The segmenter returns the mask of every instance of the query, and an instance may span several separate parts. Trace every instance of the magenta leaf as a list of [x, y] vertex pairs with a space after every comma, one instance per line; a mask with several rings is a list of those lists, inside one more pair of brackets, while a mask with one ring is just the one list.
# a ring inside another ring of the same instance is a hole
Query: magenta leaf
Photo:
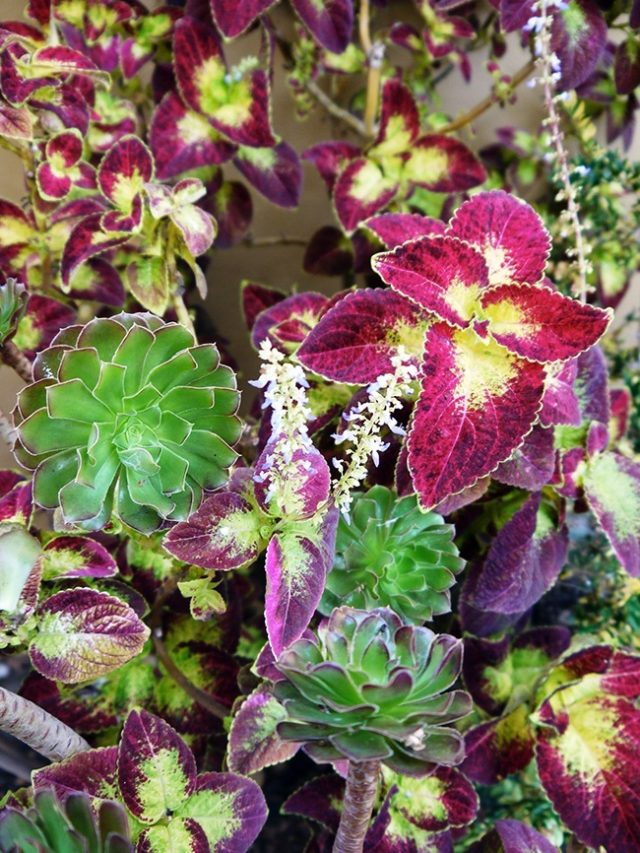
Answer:
[[285, 299], [286, 294], [279, 290], [265, 286], [255, 282], [248, 281], [244, 281], [241, 286], [242, 309], [246, 325], [248, 330], [252, 330], [259, 314], [266, 309]]
[[145, 711], [131, 711], [125, 722], [118, 749], [118, 780], [120, 792], [127, 807], [137, 820], [144, 824], [153, 824], [176, 811], [186, 802], [195, 789], [196, 779], [196, 763], [191, 751], [173, 728], [160, 718]]
[[544, 388], [544, 370], [542, 366], [523, 360], [491, 342], [483, 341], [470, 330], [459, 330], [437, 322], [427, 332], [422, 375], [422, 391], [414, 412], [409, 435], [409, 466], [413, 482], [423, 507], [427, 509], [473, 484], [510, 456], [530, 430], [537, 416]]
[[[141, 214], [136, 212], [136, 203], [139, 199], [145, 184], [152, 179], [154, 171], [153, 156], [145, 144], [135, 135], [127, 135], [118, 140], [103, 157], [98, 170], [98, 184], [105, 197], [124, 215], [133, 217], [136, 222]], [[114, 226], [108, 230], [118, 230]]]
[[329, 498], [331, 478], [329, 467], [321, 453], [312, 446], [307, 449], [296, 448], [286, 469], [286, 475], [279, 468], [279, 461], [286, 453], [286, 436], [280, 435], [269, 441], [257, 461], [255, 467], [254, 479], [256, 500], [263, 511], [275, 517], [287, 519], [303, 519], [314, 515]]
[[333, 189], [333, 198], [337, 216], [346, 233], [352, 233], [360, 224], [386, 206], [398, 192], [399, 184], [394, 178], [387, 177], [380, 166], [366, 157], [361, 156], [347, 163], [338, 176]]
[[33, 510], [32, 486], [22, 475], [10, 470], [0, 470], [0, 523], [14, 523], [29, 527]]
[[238, 181], [225, 181], [220, 175], [220, 181], [208, 185], [208, 193], [202, 202], [203, 207], [213, 215], [218, 227], [218, 232], [215, 243], [217, 248], [228, 248], [234, 246], [244, 238], [248, 231], [253, 218], [253, 204], [251, 196], [245, 184]]
[[465, 758], [461, 765], [462, 772], [473, 781], [485, 785], [494, 784], [509, 775], [523, 769], [530, 763], [534, 753], [534, 737], [528, 718], [528, 708], [522, 704], [500, 718], [490, 720], [473, 727], [465, 735]]
[[129, 234], [110, 234], [103, 231], [101, 226], [102, 214], [93, 214], [81, 220], [74, 228], [64, 248], [62, 257], [61, 270], [63, 283], [67, 286], [73, 286], [72, 282], [74, 273], [81, 264], [93, 257], [124, 244], [129, 238]]
[[265, 603], [265, 618], [269, 642], [275, 655], [279, 656], [283, 650], [301, 637], [315, 611], [323, 592], [327, 573], [332, 563], [338, 516], [338, 511], [333, 507], [316, 520], [314, 532], [311, 520], [285, 525], [272, 538], [267, 549], [266, 562], [267, 585]]
[[228, 38], [234, 38], [241, 34], [248, 29], [276, 0], [244, 0], [239, 4], [231, 0], [210, 0], [211, 10], [214, 21], [222, 34]]
[[403, 172], [404, 179], [413, 185], [422, 187], [431, 191], [443, 193], [461, 192], [483, 183], [487, 176], [484, 167], [466, 146], [452, 137], [438, 134], [426, 134], [411, 144]]
[[304, 270], [312, 274], [332, 276], [343, 275], [349, 272], [354, 266], [354, 249], [352, 241], [338, 228], [333, 226], [323, 226], [312, 235], [306, 248], [303, 263]]
[[259, 313], [252, 328], [251, 340], [254, 347], [258, 348], [267, 337], [273, 344], [284, 351], [295, 350], [319, 320], [329, 303], [328, 298], [322, 294], [311, 291], [307, 291], [287, 297]]
[[247, 775], [253, 774], [266, 767], [286, 761], [295, 755], [299, 748], [298, 744], [283, 740], [277, 735], [276, 726], [287, 718], [287, 712], [272, 694], [268, 685], [261, 685], [244, 700], [233, 720], [229, 734], [228, 764], [231, 771]]
[[472, 822], [478, 810], [479, 804], [477, 795], [472, 785], [457, 769], [448, 767], [438, 767], [433, 774], [422, 778], [398, 777], [396, 783], [396, 791], [390, 795], [390, 815], [399, 815], [411, 825], [425, 832], [441, 832], [449, 828], [462, 827]]
[[354, 15], [353, 0], [329, 0], [320, 4], [311, 0], [292, 0], [292, 6], [319, 44], [327, 50], [333, 53], [342, 53], [350, 43]]
[[356, 291], [348, 294], [326, 313], [311, 331], [298, 351], [297, 355], [302, 364], [310, 370], [334, 381], [358, 384], [370, 383], [382, 374], [393, 370], [392, 359], [401, 344], [418, 361], [421, 355], [427, 324], [426, 316], [408, 300], [390, 290], [376, 289]]
[[409, 213], [383, 213], [369, 219], [363, 224], [371, 231], [384, 243], [387, 249], [393, 249], [408, 241], [423, 237], [443, 236], [445, 229], [444, 223], [431, 217]]
[[331, 141], [317, 144], [302, 152], [302, 159], [309, 161], [316, 167], [320, 176], [327, 186], [328, 190], [332, 191], [337, 177], [347, 163], [361, 155], [361, 149], [352, 143], [340, 141]]
[[174, 526], [167, 535], [163, 544], [167, 551], [185, 562], [208, 569], [227, 570], [240, 567], [254, 561], [264, 546], [263, 540], [265, 519], [244, 497], [231, 492], [220, 492], [210, 496], [189, 519]]
[[88, 588], [76, 588], [55, 593], [37, 608], [38, 632], [29, 647], [30, 658], [35, 669], [46, 677], [67, 683], [76, 683], [101, 676], [122, 665], [140, 653], [150, 632], [131, 607], [112, 595]]
[[489, 271], [489, 281], [492, 286], [513, 283], [537, 283], [541, 280], [550, 248], [550, 238], [540, 218], [530, 206], [513, 196], [502, 191], [493, 191], [477, 194], [458, 209], [448, 228], [447, 233], [467, 242], [484, 255]]
[[117, 564], [105, 547], [89, 537], [77, 536], [59, 536], [46, 543], [41, 560], [44, 579], [91, 577], [111, 577], [118, 573]]
[[494, 828], [469, 848], [469, 853], [559, 853], [558, 848], [549, 841], [547, 837], [531, 827], [517, 820], [511, 819], [496, 820]]
[[565, 562], [568, 548], [568, 530], [563, 526], [556, 528], [549, 509], [540, 500], [540, 494], [533, 494], [501, 529], [492, 544], [481, 571], [472, 588], [465, 587], [465, 601], [478, 610], [510, 615], [522, 613], [532, 607], [555, 582]]
[[234, 164], [254, 188], [272, 203], [284, 208], [293, 208], [298, 206], [302, 185], [302, 171], [297, 153], [287, 142], [281, 142], [272, 147], [240, 147], [233, 160]]
[[578, 371], [578, 360], [571, 360], [563, 364], [552, 365], [548, 371], [547, 382], [540, 417], [540, 421], [543, 426], [550, 426], [561, 424], [579, 426], [581, 422], [581, 416], [579, 402], [574, 389], [574, 385]]
[[61, 800], [65, 800], [68, 795], [79, 792], [85, 793], [90, 797], [93, 807], [97, 809], [103, 800], [118, 800], [117, 767], [118, 747], [112, 746], [81, 752], [63, 761], [35, 771], [33, 775], [33, 786], [36, 791], [52, 788]]

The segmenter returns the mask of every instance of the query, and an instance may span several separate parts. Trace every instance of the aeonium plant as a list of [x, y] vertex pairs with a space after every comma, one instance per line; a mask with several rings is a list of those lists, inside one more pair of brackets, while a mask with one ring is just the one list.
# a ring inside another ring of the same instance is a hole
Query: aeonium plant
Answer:
[[[0, 851], [35, 853], [240, 853], [289, 847], [319, 853], [547, 853], [589, 850], [638, 853], [640, 813], [634, 755], [640, 746], [640, 498], [638, 353], [625, 312], [638, 259], [638, 168], [629, 154], [640, 79], [637, 4], [504, 0], [487, 16], [479, 4], [194, 0], [24, 0], [25, 19], [0, 23], [0, 147], [24, 172], [24, 195], [0, 201], [0, 358], [24, 385], [0, 412], [0, 435], [15, 460], [0, 475], [0, 731], [16, 737], [0, 779]], [[246, 279], [245, 252], [268, 252], [286, 246], [306, 274], [335, 280], [306, 291], [291, 286], [288, 272], [265, 261], [271, 283]], [[219, 307], [236, 289], [260, 372], [222, 339]], [[272, 220], [260, 205], [313, 212], [313, 227], [296, 218], [298, 233], [252, 233]], [[455, 114], [459, 91], [485, 63], [485, 90], [471, 110]], [[288, 99], [308, 128], [283, 139], [282, 106]], [[511, 107], [526, 81], [535, 88], [526, 124]], [[484, 149], [473, 131], [480, 115], [495, 121]], [[235, 246], [233, 275], [222, 274], [221, 252]], [[319, 172], [319, 192], [302, 181], [303, 168]]]

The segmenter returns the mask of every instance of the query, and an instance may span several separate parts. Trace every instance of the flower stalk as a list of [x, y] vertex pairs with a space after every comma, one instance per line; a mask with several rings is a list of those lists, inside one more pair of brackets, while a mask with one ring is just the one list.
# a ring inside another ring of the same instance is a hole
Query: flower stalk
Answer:
[[378, 760], [359, 762], [350, 762], [349, 767], [342, 813], [333, 848], [333, 853], [362, 853], [366, 834], [370, 820], [377, 789], [380, 767]]

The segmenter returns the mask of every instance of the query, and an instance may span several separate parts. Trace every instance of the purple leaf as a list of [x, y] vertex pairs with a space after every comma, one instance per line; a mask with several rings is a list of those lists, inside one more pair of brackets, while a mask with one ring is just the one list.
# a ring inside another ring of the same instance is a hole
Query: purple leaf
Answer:
[[282, 445], [287, 441], [286, 436], [281, 435], [269, 441], [256, 463], [254, 478], [256, 500], [263, 511], [277, 517], [292, 519], [304, 519], [314, 515], [329, 498], [331, 478], [329, 467], [321, 453], [312, 446], [308, 449], [297, 448], [294, 452], [285, 474], [277, 469]]
[[565, 424], [579, 426], [581, 422], [579, 401], [573, 388], [578, 371], [578, 362], [575, 358], [567, 362], [551, 365], [548, 373], [542, 408], [540, 414], [540, 423], [544, 426], [551, 426], [559, 424]]
[[91, 577], [97, 578], [114, 576], [119, 571], [116, 562], [106, 549], [96, 541], [87, 537], [79, 536], [58, 536], [45, 546], [42, 557], [44, 579]]
[[513, 819], [496, 820], [494, 828], [481, 839], [468, 848], [468, 853], [559, 853], [558, 848], [549, 841], [544, 835], [525, 824]]
[[284, 343], [301, 343], [326, 309], [329, 302], [328, 298], [322, 294], [311, 291], [292, 295], [267, 308], [258, 315], [252, 329], [251, 340], [254, 347], [259, 348], [263, 341], [268, 337], [274, 345], [281, 349]]
[[241, 147], [234, 157], [234, 164], [252, 186], [272, 203], [284, 208], [296, 208], [299, 202], [302, 185], [302, 171], [297, 152], [286, 142], [281, 142], [273, 147], [258, 148]]
[[607, 39], [607, 25], [602, 13], [594, 0], [569, 0], [565, 7], [554, 11], [551, 32], [551, 49], [560, 59], [560, 87], [565, 90], [574, 89], [586, 80], [595, 69], [605, 48]]
[[352, 0], [328, 0], [320, 4], [311, 0], [292, 0], [292, 6], [320, 45], [333, 53], [341, 53], [346, 49], [350, 42], [353, 25], [354, 12]]
[[102, 214], [93, 214], [84, 218], [76, 225], [64, 247], [61, 265], [62, 281], [67, 286], [73, 286], [72, 281], [74, 272], [82, 263], [95, 256], [126, 243], [129, 238], [129, 234], [109, 234], [103, 231], [101, 227]]
[[378, 238], [384, 243], [387, 249], [393, 249], [407, 241], [423, 237], [443, 236], [445, 231], [445, 226], [443, 222], [421, 214], [405, 213], [384, 213], [370, 218], [364, 223], [367, 228], [375, 233]]
[[529, 713], [526, 705], [521, 704], [514, 710], [502, 717], [485, 722], [470, 729], [465, 735], [465, 758], [459, 769], [470, 779], [484, 785], [494, 784], [509, 775], [523, 769], [530, 763], [534, 753], [534, 737], [528, 717]]
[[553, 475], [555, 464], [554, 434], [552, 429], [536, 425], [525, 439], [522, 444], [508, 460], [500, 464], [496, 470], [492, 473], [492, 477], [499, 482], [530, 491], [537, 491], [550, 482]]
[[289, 760], [298, 750], [300, 745], [289, 741], [284, 741], [277, 735], [276, 725], [287, 718], [287, 712], [272, 694], [268, 685], [261, 685], [248, 696], [242, 704], [233, 720], [229, 734], [228, 763], [230, 770], [246, 775], [253, 774], [266, 767]]
[[53, 788], [58, 798], [64, 801], [70, 793], [85, 793], [90, 797], [93, 807], [97, 810], [103, 800], [119, 800], [117, 781], [117, 766], [118, 748], [114, 746], [105, 748], [93, 749], [79, 753], [61, 762], [35, 771], [32, 778], [35, 791]]
[[317, 822], [328, 829], [335, 832], [338, 827], [342, 810], [342, 802], [344, 795], [345, 781], [336, 774], [317, 777], [306, 783], [287, 799], [282, 808], [283, 813], [299, 815]]
[[273, 4], [276, 0], [244, 0], [240, 4], [233, 0], [210, 0], [212, 16], [218, 28], [225, 37], [232, 39], [243, 33], [247, 29]]
[[247, 281], [243, 281], [241, 287], [242, 309], [246, 325], [248, 330], [252, 330], [259, 314], [266, 309], [285, 299], [286, 294], [279, 290], [262, 285], [258, 283]]

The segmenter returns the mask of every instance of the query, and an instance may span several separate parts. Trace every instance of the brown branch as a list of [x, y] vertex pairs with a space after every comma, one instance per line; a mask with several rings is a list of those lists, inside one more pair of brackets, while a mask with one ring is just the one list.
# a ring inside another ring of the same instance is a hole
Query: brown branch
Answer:
[[13, 342], [9, 340], [4, 342], [0, 351], [0, 356], [5, 364], [13, 369], [25, 382], [29, 384], [33, 382], [32, 369], [32, 365], [29, 360]]
[[[458, 130], [476, 120], [477, 118], [496, 104], [500, 102], [500, 98], [492, 93], [470, 110], [437, 131], [441, 133], [450, 133]], [[515, 73], [511, 80], [510, 85], [511, 89], [515, 89], [530, 76], [535, 68], [535, 62], [531, 60]]]
[[307, 246], [309, 239], [292, 235], [287, 235], [259, 237], [255, 237], [248, 235], [243, 239], [242, 243], [249, 248], [256, 248], [273, 247], [283, 245]]
[[362, 137], [367, 138], [369, 137], [365, 124], [359, 119], [348, 111], [337, 104], [313, 81], [308, 81], [304, 84], [306, 89], [327, 112], [340, 121], [345, 124]]
[[371, 816], [377, 788], [380, 765], [378, 760], [355, 763], [350, 761], [342, 813], [333, 848], [333, 853], [362, 853], [365, 839]]
[[0, 728], [5, 732], [17, 738], [42, 755], [54, 761], [62, 760], [90, 748], [88, 742], [65, 724], [32, 702], [18, 695], [0, 687]]

